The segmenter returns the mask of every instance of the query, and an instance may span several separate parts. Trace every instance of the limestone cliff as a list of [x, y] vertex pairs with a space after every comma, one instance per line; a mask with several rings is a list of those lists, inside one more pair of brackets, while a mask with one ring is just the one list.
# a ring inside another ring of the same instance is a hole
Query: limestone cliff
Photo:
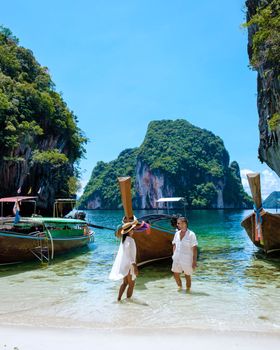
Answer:
[[240, 173], [238, 165], [235, 161], [229, 165], [229, 156], [221, 139], [209, 131], [196, 127], [185, 120], [166, 120], [150, 122], [144, 141], [139, 148], [123, 151], [116, 160], [109, 163], [100, 162], [94, 169], [90, 180], [80, 201], [80, 208], [97, 209], [112, 209], [120, 207], [120, 195], [117, 182], [117, 176], [132, 176], [133, 200], [134, 209], [148, 209], [157, 207], [156, 200], [162, 197], [171, 197], [175, 196], [185, 197], [187, 206], [191, 208], [243, 208], [248, 207], [252, 204], [241, 184]]
[[77, 172], [75, 164], [84, 153], [83, 145], [86, 141], [81, 131], [77, 126], [77, 118], [67, 107], [60, 94], [55, 91], [54, 85], [46, 68], [39, 65], [31, 51], [18, 45], [18, 39], [14, 37], [9, 29], [0, 27], [0, 196], [27, 195], [38, 196], [38, 208], [42, 214], [52, 214], [52, 207], [55, 197], [68, 197], [75, 194], [77, 179]]
[[248, 51], [251, 67], [257, 71], [257, 89], [258, 93], [257, 102], [259, 117], [259, 124], [260, 140], [258, 152], [260, 161], [264, 162], [280, 176], [280, 0], [246, 0], [247, 12], [248, 40]]

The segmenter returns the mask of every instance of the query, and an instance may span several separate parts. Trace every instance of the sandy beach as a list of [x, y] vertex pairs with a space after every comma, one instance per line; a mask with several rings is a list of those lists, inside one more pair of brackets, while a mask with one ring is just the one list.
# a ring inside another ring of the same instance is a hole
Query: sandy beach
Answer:
[[224, 349], [255, 350], [267, 348], [271, 350], [280, 348], [280, 334], [276, 334], [252, 332], [223, 332], [205, 331], [186, 329], [160, 329], [146, 330], [133, 328], [124, 330], [120, 329], [62, 329], [24, 327], [0, 326], [0, 349], [13, 350], [44, 350], [48, 349], [57, 350], [65, 349], [69, 350], [90, 348], [95, 349], [156, 349], [177, 349], [188, 346], [194, 350], [211, 349], [215, 350]]

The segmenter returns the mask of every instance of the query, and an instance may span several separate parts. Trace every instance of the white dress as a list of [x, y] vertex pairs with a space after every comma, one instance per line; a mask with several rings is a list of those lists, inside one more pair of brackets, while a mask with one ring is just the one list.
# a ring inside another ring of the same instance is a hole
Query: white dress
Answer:
[[193, 257], [193, 247], [198, 245], [195, 233], [189, 230], [188, 229], [185, 235], [181, 241], [180, 238], [180, 231], [176, 231], [172, 244], [176, 245], [175, 251], [172, 257], [173, 261], [172, 267], [171, 271], [180, 273], [183, 272], [188, 275], [191, 275], [193, 271], [192, 267]]
[[122, 241], [121, 241], [117, 255], [112, 267], [112, 269], [109, 276], [109, 279], [116, 280], [118, 280], [124, 278], [129, 272], [130, 271], [133, 280], [136, 278], [132, 264], [136, 264], [136, 245], [134, 239], [129, 236], [127, 236], [123, 244]]

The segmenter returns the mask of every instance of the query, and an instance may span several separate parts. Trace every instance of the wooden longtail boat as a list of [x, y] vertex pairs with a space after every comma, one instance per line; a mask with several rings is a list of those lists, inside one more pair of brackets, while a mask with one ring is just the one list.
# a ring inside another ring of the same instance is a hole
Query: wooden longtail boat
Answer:
[[[149, 263], [169, 258], [172, 256], [173, 252], [172, 242], [176, 229], [171, 223], [172, 215], [156, 214], [146, 215], [136, 219], [133, 213], [131, 191], [131, 177], [122, 177], [118, 178], [124, 211], [125, 215], [123, 219], [123, 223], [128, 222], [133, 222], [137, 220], [138, 224], [135, 228], [133, 237], [135, 241], [137, 249], [137, 265], [140, 266]], [[121, 227], [116, 232], [116, 236], [120, 238], [120, 233]]]
[[257, 247], [261, 249], [267, 254], [276, 252], [280, 252], [280, 214], [273, 214], [266, 211], [262, 208], [261, 192], [260, 177], [260, 173], [252, 173], [247, 175], [248, 180], [254, 203], [254, 212], [248, 216], [243, 220], [241, 224], [245, 229], [248, 235], [251, 240]]
[[[35, 217], [21, 217], [16, 220], [16, 217], [2, 217], [0, 220], [0, 264], [9, 264], [38, 259], [42, 262], [51, 260], [56, 256], [60, 254], [65, 253], [84, 246], [93, 241], [93, 233], [89, 228], [87, 222], [83, 220], [34, 216]], [[0, 200], [2, 203], [6, 200], [4, 198]], [[18, 201], [20, 197], [13, 197]], [[11, 202], [11, 197], [8, 201]]]

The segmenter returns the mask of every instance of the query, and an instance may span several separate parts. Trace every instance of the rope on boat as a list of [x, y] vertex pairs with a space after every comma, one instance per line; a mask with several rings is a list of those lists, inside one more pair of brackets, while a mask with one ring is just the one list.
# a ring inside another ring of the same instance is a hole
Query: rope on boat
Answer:
[[261, 244], [263, 244], [262, 226], [262, 218], [261, 213], [263, 209], [261, 205], [261, 207], [257, 209], [257, 208], [254, 203], [255, 220], [255, 241], [260, 241]]
[[52, 236], [50, 232], [46, 226], [45, 224], [44, 226], [46, 231], [50, 239], [51, 245], [51, 259], [53, 259], [54, 255], [54, 247], [53, 240]]

